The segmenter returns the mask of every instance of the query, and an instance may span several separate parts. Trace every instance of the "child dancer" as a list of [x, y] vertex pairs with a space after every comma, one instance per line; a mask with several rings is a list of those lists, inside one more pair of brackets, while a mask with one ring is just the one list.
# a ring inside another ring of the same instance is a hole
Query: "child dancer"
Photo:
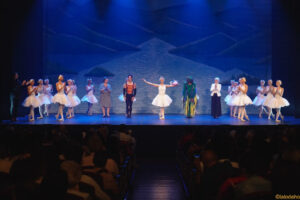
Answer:
[[49, 79], [45, 79], [44, 82], [44, 101], [45, 109], [44, 114], [45, 116], [49, 116], [49, 114], [48, 109], [50, 104], [51, 104], [53, 96], [52, 97], [53, 88], [51, 84], [49, 84]]
[[40, 106], [40, 102], [38, 98], [36, 97], [36, 93], [37, 89], [34, 85], [34, 79], [32, 79], [27, 83], [28, 87], [27, 86], [28, 97], [24, 100], [23, 105], [25, 107], [30, 107], [30, 112], [28, 116], [29, 121], [33, 121], [35, 120], [34, 113], [34, 108], [38, 107]]
[[232, 83], [230, 84], [232, 85], [228, 86], [228, 94], [225, 98], [224, 100], [226, 103], [230, 108], [230, 116], [233, 117], [233, 106], [229, 105], [230, 102], [232, 98], [234, 86], [235, 81], [233, 80], [229, 81]]
[[[53, 97], [52, 102], [54, 103], [58, 103], [59, 105], [58, 114], [57, 112], [56, 119], [57, 119], [60, 121], [64, 121], [64, 117], [63, 112], [64, 107], [69, 104], [67, 97], [64, 92], [66, 84], [63, 82], [64, 78], [63, 75], [59, 75], [58, 79], [58, 83], [57, 81], [56, 86], [57, 94]], [[59, 120], [59, 114], [61, 117]]]
[[281, 120], [284, 120], [284, 118], [281, 112], [281, 108], [290, 105], [288, 101], [284, 98], [282, 97], [284, 92], [284, 88], [281, 87], [282, 83], [281, 79], [276, 81], [276, 86], [273, 91], [274, 97], [270, 104], [271, 108], [275, 108], [276, 110], [276, 117], [275, 121], [278, 122], [280, 122], [279, 117], [280, 115]]
[[263, 104], [265, 100], [266, 96], [265, 98], [265, 81], [263, 80], [260, 81], [260, 86], [257, 87], [256, 91], [257, 95], [253, 101], [253, 105], [260, 107], [259, 114], [259, 118], [263, 117], [262, 116], [263, 111], [264, 112], [268, 114], [268, 113], [264, 107]]
[[93, 109], [92, 111], [93, 104], [97, 103], [98, 101], [96, 97], [95, 97], [93, 93], [94, 93], [95, 89], [94, 90], [94, 85], [92, 83], [92, 79], [87, 79], [86, 92], [88, 93], [80, 100], [84, 102], [88, 102], [88, 109], [87, 111], [88, 115], [92, 115], [93, 113]]
[[267, 94], [267, 95], [264, 101], [263, 106], [266, 106], [268, 110], [268, 119], [271, 120], [271, 116], [274, 117], [274, 115], [272, 111], [272, 107], [271, 103], [273, 98], [274, 98], [273, 91], [274, 89], [273, 82], [272, 80], [268, 80], [268, 85], [265, 89], [265, 94]]
[[152, 105], [160, 107], [160, 109], [159, 118], [163, 120], [164, 119], [165, 119], [164, 113], [165, 115], [165, 107], [167, 107], [172, 103], [172, 99], [166, 94], [165, 94], [167, 86], [168, 87], [175, 87], [177, 84], [168, 85], [164, 84], [165, 79], [163, 78], [165, 77], [160, 77], [159, 82], [160, 80], [160, 84], [156, 84], [149, 82], [144, 79], [143, 79], [145, 83], [146, 83], [155, 87], [158, 87], [158, 95], [153, 99], [152, 104]]
[[238, 106], [239, 106], [238, 115], [238, 119], [242, 120], [240, 121], [245, 121], [244, 117], [247, 119], [245, 120], [249, 120], [249, 119], [248, 115], [247, 117], [246, 106], [252, 104], [252, 100], [247, 95], [248, 90], [248, 86], [246, 83], [246, 78], [244, 77], [240, 79], [239, 78], [240, 85], [239, 83], [238, 90], [239, 92], [237, 98], [236, 96], [234, 104]]
[[133, 80], [133, 75], [129, 74], [126, 80], [125, 84], [123, 84], [123, 98], [126, 104], [126, 116], [127, 118], [131, 118], [132, 111], [132, 107], [133, 103], [136, 99], [135, 97], [137, 93], [137, 89], [136, 84]]
[[68, 109], [67, 114], [66, 113], [68, 119], [73, 118], [74, 116], [74, 107], [75, 107], [80, 104], [80, 100], [76, 95], [76, 87], [73, 83], [73, 80], [70, 79], [67, 81], [68, 85], [66, 87], [66, 92], [69, 102], [68, 106], [67, 104]]
[[37, 96], [41, 104], [40, 104], [39, 109], [39, 113], [40, 117], [39, 115], [38, 119], [42, 119], [43, 117], [43, 113], [42, 108], [44, 104], [45, 100], [44, 88], [43, 81], [44, 80], [40, 79], [38, 81], [37, 92], [38, 96]]
[[237, 117], [236, 114], [238, 109], [238, 105], [234, 104], [236, 103], [235, 100], [239, 92], [238, 89], [238, 82], [235, 81], [231, 92], [231, 97], [229, 101], [228, 100], [228, 105], [232, 107], [233, 111], [233, 113], [232, 117], [236, 118]]

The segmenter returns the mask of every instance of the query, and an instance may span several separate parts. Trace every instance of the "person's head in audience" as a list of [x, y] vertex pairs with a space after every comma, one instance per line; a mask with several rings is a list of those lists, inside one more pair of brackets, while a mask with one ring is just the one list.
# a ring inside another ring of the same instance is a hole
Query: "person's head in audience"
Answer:
[[202, 155], [202, 160], [205, 166], [206, 167], [208, 168], [214, 166], [216, 163], [217, 165], [218, 158], [216, 154], [213, 150], [207, 149], [209, 150], [204, 150], [203, 154]]
[[63, 161], [61, 165], [61, 169], [67, 173], [68, 181], [68, 187], [74, 189], [76, 189], [77, 188], [81, 178], [82, 173], [81, 172], [81, 168], [79, 164], [73, 161], [65, 160], [67, 161]]

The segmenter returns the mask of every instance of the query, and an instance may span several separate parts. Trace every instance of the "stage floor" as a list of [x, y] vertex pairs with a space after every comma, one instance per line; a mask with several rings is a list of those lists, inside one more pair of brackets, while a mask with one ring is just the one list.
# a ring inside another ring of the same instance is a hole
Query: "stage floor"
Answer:
[[68, 125], [94, 125], [101, 124], [118, 125], [122, 124], [133, 125], [193, 125], [208, 125], [212, 126], [219, 125], [231, 125], [238, 126], [247, 125], [245, 126], [254, 125], [300, 125], [300, 119], [295, 118], [291, 116], [286, 116], [284, 122], [277, 123], [273, 120], [269, 120], [266, 118], [260, 118], [256, 115], [249, 116], [251, 121], [247, 122], [242, 122], [235, 118], [232, 118], [226, 115], [219, 118], [215, 119], [209, 115], [198, 115], [193, 118], [188, 119], [183, 115], [166, 115], [166, 120], [159, 120], [158, 115], [133, 115], [132, 118], [127, 118], [123, 115], [113, 115], [109, 118], [104, 118], [100, 115], [96, 115], [90, 116], [81, 114], [77, 114], [74, 119], [66, 119], [62, 122], [57, 121], [54, 115], [37, 120], [33, 122], [29, 122], [26, 117], [20, 117], [17, 122], [3, 121], [3, 124], [32, 125], [57, 125], [61, 124]]

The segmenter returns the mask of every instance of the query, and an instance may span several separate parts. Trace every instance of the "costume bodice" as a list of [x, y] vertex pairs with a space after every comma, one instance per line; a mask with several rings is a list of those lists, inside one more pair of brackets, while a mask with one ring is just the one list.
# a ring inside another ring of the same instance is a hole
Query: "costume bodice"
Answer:
[[158, 90], [158, 94], [161, 95], [165, 95], [166, 89], [166, 85], [159, 85]]

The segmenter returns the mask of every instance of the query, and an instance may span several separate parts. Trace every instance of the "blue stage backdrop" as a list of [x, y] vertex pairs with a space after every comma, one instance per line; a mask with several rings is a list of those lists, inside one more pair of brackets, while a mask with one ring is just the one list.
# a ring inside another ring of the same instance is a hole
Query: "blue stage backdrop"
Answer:
[[[99, 86], [105, 76], [109, 76], [112, 89], [113, 113], [125, 113], [125, 104], [117, 99], [122, 92], [122, 86], [128, 74], [132, 74], [137, 84], [137, 100], [134, 104], [133, 109], [135, 113], [157, 113], [157, 109], [150, 103], [157, 93], [157, 88], [144, 84], [142, 77], [152, 82], [158, 82], [159, 76], [164, 76], [167, 82], [175, 79], [179, 81], [180, 86], [173, 88], [168, 88], [167, 93], [173, 99], [173, 103], [165, 112], [175, 114], [182, 113], [182, 86], [187, 76], [192, 76], [197, 85], [197, 93], [199, 97], [199, 103], [197, 109], [198, 114], [210, 114], [210, 85], [216, 76], [220, 77], [223, 86], [222, 95], [222, 109], [225, 114], [228, 109], [223, 100], [227, 94], [227, 88], [230, 80], [245, 76], [249, 85], [249, 94], [250, 98], [255, 98], [255, 91], [260, 79], [267, 79], [271, 77], [271, 62], [272, 58], [271, 45], [271, 1], [251, 0], [144, 0], [44, 0], [44, 74], [55, 85], [58, 74], [64, 74], [66, 79], [70, 78], [75, 79], [78, 86], [78, 97], [84, 96], [86, 79], [91, 77], [96, 87], [96, 95], [99, 99]], [[85, 113], [87, 105], [82, 104], [76, 108], [76, 112]], [[251, 113], [256, 112], [256, 108], [252, 107], [247, 110]], [[95, 111], [100, 113], [100, 108], [97, 104]], [[52, 106], [52, 112], [56, 111], [56, 107]]]

